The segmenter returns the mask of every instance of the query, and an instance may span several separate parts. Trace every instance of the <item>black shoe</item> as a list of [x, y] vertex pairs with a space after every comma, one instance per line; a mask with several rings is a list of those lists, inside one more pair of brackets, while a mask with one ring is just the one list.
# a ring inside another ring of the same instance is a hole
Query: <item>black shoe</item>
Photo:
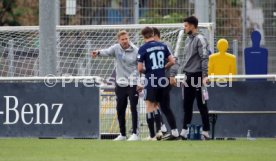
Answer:
[[181, 135], [179, 136], [181, 140], [188, 140], [188, 138]]
[[166, 131], [167, 132], [162, 132], [163, 136], [165, 136], [169, 134], [170, 134], [170, 133]]
[[167, 141], [165, 140], [170, 141], [175, 140], [179, 140], [179, 137], [176, 137], [170, 134], [166, 134], [168, 135], [163, 136], [162, 140]]

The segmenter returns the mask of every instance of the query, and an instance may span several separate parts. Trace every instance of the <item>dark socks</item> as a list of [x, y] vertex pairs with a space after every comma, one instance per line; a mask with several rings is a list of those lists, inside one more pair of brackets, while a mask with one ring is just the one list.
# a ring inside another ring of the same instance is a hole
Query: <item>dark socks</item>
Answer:
[[161, 131], [161, 114], [159, 110], [157, 109], [158, 110], [154, 111], [154, 118], [156, 126], [156, 131], [157, 133], [160, 129]]
[[152, 138], [155, 137], [154, 121], [155, 120], [154, 117], [154, 113], [152, 112], [148, 113], [146, 113], [146, 117], [149, 130], [150, 134], [151, 139]]

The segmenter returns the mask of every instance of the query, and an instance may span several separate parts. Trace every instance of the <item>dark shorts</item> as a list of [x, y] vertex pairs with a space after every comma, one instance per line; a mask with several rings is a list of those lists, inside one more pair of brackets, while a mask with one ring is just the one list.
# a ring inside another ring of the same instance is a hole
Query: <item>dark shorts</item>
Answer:
[[169, 86], [161, 88], [149, 88], [144, 90], [144, 100], [146, 100], [152, 102], [161, 102], [162, 100], [169, 101], [170, 99], [170, 91], [171, 87], [169, 84]]

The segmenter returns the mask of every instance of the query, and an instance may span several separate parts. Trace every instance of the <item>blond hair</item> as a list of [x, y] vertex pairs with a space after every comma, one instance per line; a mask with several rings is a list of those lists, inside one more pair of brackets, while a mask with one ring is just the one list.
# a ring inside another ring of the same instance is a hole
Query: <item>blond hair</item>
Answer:
[[118, 32], [117, 35], [118, 40], [120, 37], [120, 36], [124, 35], [128, 35], [128, 32], [126, 30], [122, 30]]

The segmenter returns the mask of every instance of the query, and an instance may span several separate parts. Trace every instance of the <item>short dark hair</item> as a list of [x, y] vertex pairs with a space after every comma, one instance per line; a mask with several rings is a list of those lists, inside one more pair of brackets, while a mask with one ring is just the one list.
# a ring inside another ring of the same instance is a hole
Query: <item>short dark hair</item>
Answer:
[[191, 16], [186, 18], [185, 17], [184, 22], [186, 22], [190, 24], [194, 25], [195, 28], [199, 27], [198, 26], [198, 21], [197, 17], [193, 16]]
[[152, 28], [154, 32], [154, 36], [158, 36], [160, 39], [160, 30], [158, 28], [154, 27], [152, 27]]
[[152, 28], [150, 27], [146, 27], [142, 29], [141, 33], [143, 37], [147, 39], [153, 37], [154, 36], [154, 32]]

